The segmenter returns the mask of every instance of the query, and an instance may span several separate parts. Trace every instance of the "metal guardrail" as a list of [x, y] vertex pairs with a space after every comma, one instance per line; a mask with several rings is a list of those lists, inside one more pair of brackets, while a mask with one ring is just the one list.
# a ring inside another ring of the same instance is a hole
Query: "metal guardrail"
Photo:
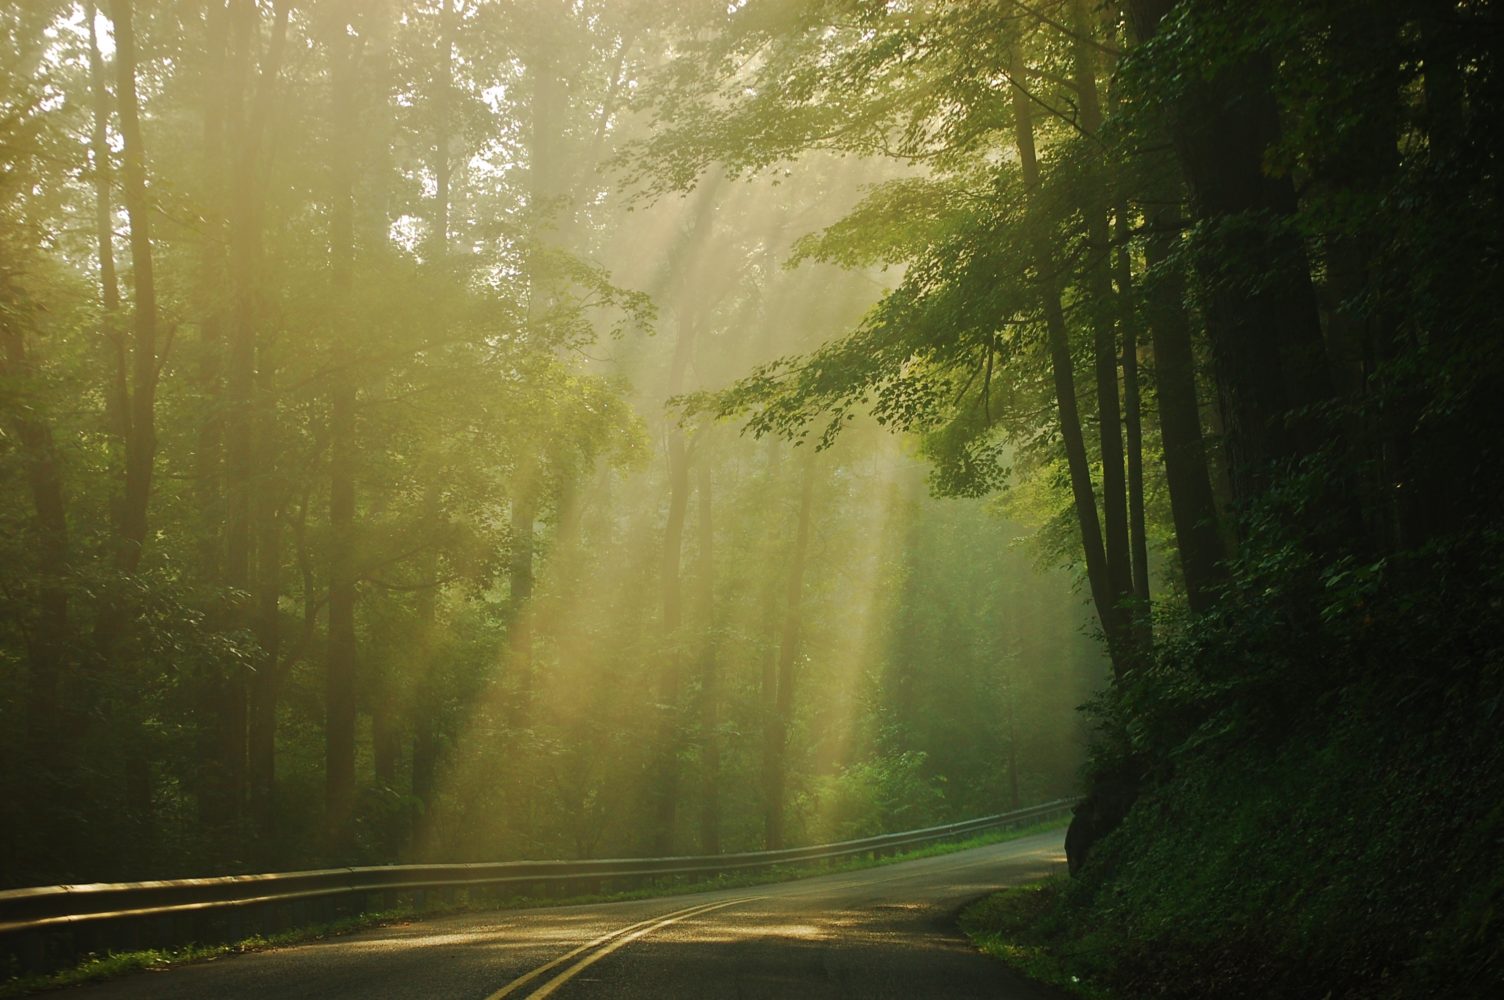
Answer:
[[495, 896], [552, 897], [620, 890], [785, 866], [834, 861], [859, 855], [886, 856], [906, 848], [1054, 818], [1068, 813], [1077, 800], [1069, 799], [957, 823], [824, 845], [719, 855], [600, 860], [401, 865], [141, 882], [48, 886], [0, 891], [0, 974], [41, 972], [67, 965], [90, 953], [223, 942], [305, 926], [370, 909], [373, 898], [390, 909], [406, 898], [422, 909], [433, 895], [452, 903], [477, 891]]

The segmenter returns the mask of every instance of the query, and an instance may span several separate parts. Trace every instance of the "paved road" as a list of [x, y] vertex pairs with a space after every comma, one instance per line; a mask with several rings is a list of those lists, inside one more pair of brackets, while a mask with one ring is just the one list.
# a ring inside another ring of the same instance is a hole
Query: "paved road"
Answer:
[[88, 1000], [185, 1000], [189, 998], [392, 998], [643, 1000], [650, 998], [773, 1000], [852, 998], [883, 1000], [999, 998], [1003, 1000], [1046, 1000], [1054, 995], [1012, 978], [1000, 964], [973, 951], [955, 927], [955, 913], [967, 902], [996, 888], [1041, 877], [1065, 862], [1059, 832], [935, 858], [776, 885], [634, 902], [461, 915], [383, 928], [324, 941], [143, 974], [67, 993]]

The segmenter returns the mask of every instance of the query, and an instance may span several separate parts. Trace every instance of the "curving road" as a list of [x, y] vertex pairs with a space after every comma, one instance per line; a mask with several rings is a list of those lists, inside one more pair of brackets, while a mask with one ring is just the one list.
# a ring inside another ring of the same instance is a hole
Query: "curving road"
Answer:
[[190, 998], [404, 998], [642, 1000], [649, 998], [802, 1000], [806, 998], [1046, 1000], [1056, 995], [1012, 977], [1002, 965], [974, 951], [955, 927], [955, 913], [967, 902], [1000, 887], [1039, 878], [1064, 864], [1061, 833], [1055, 832], [935, 858], [776, 885], [642, 901], [461, 915], [382, 928], [323, 941], [143, 974], [69, 992], [91, 1000], [186, 1000]]

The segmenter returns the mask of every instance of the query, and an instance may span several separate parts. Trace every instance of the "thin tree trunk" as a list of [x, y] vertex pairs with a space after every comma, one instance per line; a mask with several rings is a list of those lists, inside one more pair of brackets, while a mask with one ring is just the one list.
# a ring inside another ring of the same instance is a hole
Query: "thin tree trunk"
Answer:
[[[352, 847], [355, 797], [356, 659], [355, 610], [357, 591], [354, 543], [356, 442], [354, 361], [344, 308], [335, 309], [329, 405], [330, 488], [329, 627], [326, 684], [326, 818], [332, 849], [343, 853]], [[357, 39], [341, 31], [332, 48], [331, 95], [332, 148], [330, 233], [331, 289], [334, 302], [343, 307], [350, 303], [354, 263], [355, 69]], [[349, 23], [355, 12], [348, 4], [340, 23]]]
[[258, 456], [252, 471], [250, 516], [254, 527], [256, 611], [255, 630], [261, 650], [261, 666], [251, 679], [247, 760], [249, 794], [255, 827], [264, 837], [273, 833], [275, 814], [277, 708], [284, 675], [280, 656], [281, 620], [278, 608], [281, 589], [284, 489], [276, 476], [277, 385], [265, 342], [255, 336], [254, 326], [261, 318], [261, 283], [263, 278], [266, 139], [284, 54], [290, 4], [276, 3], [271, 39], [257, 77], [256, 89], [247, 123], [246, 175], [238, 180], [246, 202], [243, 243], [237, 255], [243, 262], [247, 316], [257, 360], [251, 400], [253, 454]]
[[[85, 8], [90, 40], [89, 60], [93, 110], [91, 126], [91, 153], [95, 175], [95, 221], [100, 284], [101, 332], [107, 355], [104, 391], [107, 431], [123, 454], [130, 439], [129, 357], [119, 315], [121, 304], [114, 246], [113, 178], [114, 172], [108, 134], [111, 101], [104, 66], [98, 46], [95, 5], [89, 2]], [[96, 626], [96, 639], [99, 650], [109, 651], [121, 617], [115, 601], [107, 601]], [[87, 727], [92, 692], [86, 690], [84, 710], [78, 713], [77, 726]], [[120, 528], [119, 498], [111, 498], [111, 519], [118, 535]], [[98, 666], [98, 658], [85, 658], [82, 663], [87, 671]], [[123, 495], [123, 462], [120, 487]]]
[[[439, 551], [433, 546], [423, 557], [423, 581], [429, 584], [418, 591], [416, 597], [416, 626], [417, 630], [416, 681], [419, 693], [413, 704], [411, 724], [413, 736], [411, 782], [411, 794], [422, 803], [427, 814], [433, 807], [440, 744], [438, 719], [439, 699], [436, 689], [434, 645], [437, 618]], [[431, 478], [424, 492], [424, 520], [431, 524], [439, 519], [441, 498], [437, 478]]]
[[[1039, 238], [1032, 249], [1040, 285], [1041, 304], [1045, 315], [1048, 348], [1060, 426], [1091, 592], [1100, 623], [1108, 637], [1115, 676], [1122, 678], [1125, 668], [1120, 611], [1113, 596], [1076, 395], [1074, 369], [1055, 267], [1048, 243]], [[1010, 77], [1014, 81], [1012, 106], [1021, 170], [1031, 209], [1035, 211], [1040, 175], [1034, 141], [1031, 97], [1023, 91], [1024, 72], [1020, 48], [1015, 44], [1010, 54]]]
[[1138, 351], [1139, 324], [1135, 304], [1131, 245], [1129, 241], [1128, 209], [1126, 203], [1120, 201], [1116, 210], [1116, 237], [1119, 244], [1116, 260], [1119, 312], [1123, 335], [1122, 361], [1128, 481], [1129, 522], [1132, 562], [1133, 597], [1138, 606], [1139, 640], [1145, 640], [1151, 590], [1148, 567], [1142, 440], [1142, 411]]
[[1009, 683], [1008, 708], [1008, 725], [1009, 729], [1008, 762], [1010, 809], [1017, 810], [1021, 808], [1021, 798], [1018, 745], [1016, 678], [1010, 678]]
[[256, 833], [263, 839], [275, 833], [276, 752], [277, 708], [282, 680], [280, 615], [282, 522], [275, 507], [268, 503], [265, 510], [258, 512], [257, 554], [258, 558], [256, 632], [260, 648], [260, 666], [250, 680], [246, 749], [251, 820]]
[[[676, 423], [667, 428], [669, 502], [660, 573], [663, 643], [657, 695], [661, 716], [658, 737], [658, 757], [654, 786], [654, 817], [653, 852], [660, 857], [672, 853], [677, 813], [679, 785], [679, 746], [681, 737], [680, 698], [682, 679], [681, 631], [683, 615], [681, 557], [690, 488], [689, 459], [684, 433]], [[697, 333], [697, 318], [686, 306], [681, 313], [667, 390], [670, 397], [680, 394]]]
[[787, 760], [788, 736], [792, 721], [802, 621], [803, 584], [812, 529], [815, 457], [812, 446], [803, 460], [802, 480], [793, 551], [790, 556], [783, 622], [780, 634], [776, 671], [776, 690], [765, 734], [764, 765], [765, 798], [764, 805], [764, 849], [775, 850], [785, 847], [786, 831]]
[[114, 26], [118, 116], [122, 141], [121, 159], [123, 200], [129, 221], [134, 302], [131, 371], [130, 422], [125, 451], [125, 480], [119, 520], [120, 536], [116, 567], [133, 574], [140, 563], [146, 541], [156, 446], [154, 417], [158, 359], [156, 350], [157, 318], [151, 234], [151, 206], [146, 184], [146, 170], [136, 80], [136, 44], [133, 20], [133, 0], [111, 0], [111, 13]]
[[697, 489], [699, 505], [698, 530], [699, 551], [697, 581], [699, 605], [699, 623], [704, 632], [701, 656], [700, 724], [702, 743], [702, 765], [700, 835], [701, 853], [718, 854], [721, 850], [721, 817], [720, 674], [715, 610], [714, 533], [712, 492], [713, 478], [709, 461], [706, 457], [699, 464], [697, 471]]
[[98, 45], [95, 6], [90, 2], [85, 8], [90, 40], [89, 60], [93, 113], [91, 123], [91, 157], [94, 169], [95, 219], [101, 295], [101, 334], [108, 353], [110, 379], [105, 388], [107, 426], [122, 448], [129, 435], [128, 361], [125, 342], [119, 326], [120, 298], [115, 260], [112, 198], [114, 170], [108, 140], [108, 126], [111, 102]]
[[[35, 516], [38, 563], [37, 617], [33, 627], [26, 630], [28, 661], [26, 704], [28, 743], [33, 754], [32, 766], [50, 768], [57, 765], [56, 751], [64, 729], [61, 711], [60, 691], [65, 665], [69, 594], [64, 582], [69, 551], [66, 501], [61, 468], [50, 427], [20, 407], [10, 421], [23, 461]], [[0, 336], [3, 340], [0, 373], [8, 382], [23, 383], [35, 372], [26, 348], [25, 336], [7, 310], [0, 309]]]
[[[1090, 172], [1081, 211], [1086, 224], [1088, 308], [1092, 330], [1101, 465], [1105, 554], [1110, 591], [1119, 618], [1127, 617], [1123, 609], [1134, 590], [1130, 541], [1127, 488], [1124, 469], [1123, 413], [1119, 396], [1118, 373], [1119, 357], [1114, 324], [1119, 315], [1112, 290], [1110, 234], [1104, 176], [1097, 169]], [[1079, 106], [1079, 124], [1088, 137], [1100, 135], [1102, 114], [1097, 86], [1096, 49], [1092, 43], [1093, 26], [1085, 0], [1072, 0], [1073, 42], [1073, 67]], [[1124, 628], [1118, 638], [1128, 640], [1129, 632]]]
[[531, 723], [531, 706], [534, 685], [532, 602], [535, 586], [536, 529], [540, 469], [535, 465], [521, 476], [515, 485], [518, 494], [513, 500], [511, 511], [512, 548], [510, 554], [510, 622], [509, 631], [510, 661], [517, 701], [512, 719], [517, 726], [525, 727]]
[[[412, 745], [411, 794], [423, 804], [426, 820], [433, 807], [440, 744], [435, 687], [434, 639], [437, 615], [439, 550], [431, 547], [423, 558], [423, 579], [432, 583], [419, 591], [416, 598], [417, 642], [417, 683], [420, 693], [411, 710]], [[448, 264], [451, 200], [452, 162], [450, 152], [455, 38], [458, 0], [442, 0], [436, 74], [434, 160], [436, 184], [434, 217], [431, 236], [433, 262], [443, 270]], [[441, 497], [437, 478], [431, 478], [424, 494], [424, 521], [432, 525], [439, 518]]]
[[225, 179], [230, 172], [225, 143], [228, 115], [227, 98], [227, 61], [228, 21], [225, 0], [210, 0], [205, 7], [205, 38], [201, 92], [203, 119], [203, 224], [199, 284], [200, 335], [197, 380], [203, 406], [195, 442], [195, 491], [199, 521], [198, 558], [202, 579], [218, 584], [224, 583], [223, 549], [226, 513], [221, 487], [224, 417], [224, 289], [228, 278]]
[[457, 13], [452, 6], [458, 0], [441, 0], [437, 91], [435, 97], [435, 178], [436, 186], [433, 234], [435, 260], [442, 263], [446, 260], [449, 245], [452, 163], [450, 150], [453, 91], [452, 69], [454, 60]]
[[1212, 608], [1216, 590], [1225, 578], [1221, 563], [1226, 556], [1202, 431], [1191, 324], [1185, 303], [1184, 275], [1173, 260], [1181, 222], [1175, 207], [1175, 184], [1157, 182], [1147, 197], [1147, 235], [1144, 246], [1146, 263], [1152, 275], [1143, 290], [1146, 317], [1150, 335], [1164, 464], [1178, 553], [1190, 609], [1199, 614]]

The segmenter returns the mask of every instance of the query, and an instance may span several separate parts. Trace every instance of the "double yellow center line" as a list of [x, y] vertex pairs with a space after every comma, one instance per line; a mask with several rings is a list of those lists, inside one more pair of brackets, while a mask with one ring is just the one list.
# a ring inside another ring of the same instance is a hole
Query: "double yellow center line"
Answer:
[[591, 965], [635, 940], [661, 928], [691, 917], [765, 897], [755, 896], [690, 907], [624, 927], [601, 936], [519, 977], [485, 999], [497, 1000], [514, 995], [538, 979], [576, 959], [573, 964], [567, 966], [528, 995], [529, 1000], [541, 1000], [552, 995], [572, 978]]

